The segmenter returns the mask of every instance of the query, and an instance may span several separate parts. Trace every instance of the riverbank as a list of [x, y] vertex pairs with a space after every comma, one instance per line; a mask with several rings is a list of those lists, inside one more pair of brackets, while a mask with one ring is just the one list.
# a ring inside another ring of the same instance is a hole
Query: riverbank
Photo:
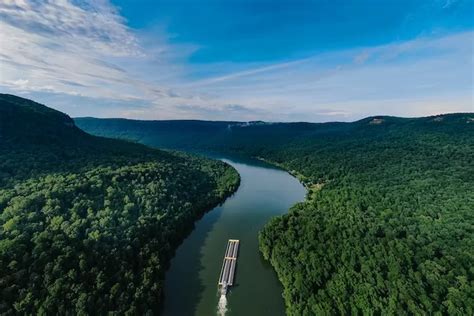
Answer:
[[[234, 173], [231, 175], [233, 183], [224, 188], [218, 186], [216, 189], [216, 194], [223, 193], [220, 198], [206, 205], [204, 205], [198, 209], [196, 211], [198, 215], [189, 226], [185, 228], [186, 232], [176, 243], [172, 245], [173, 250], [169, 257], [170, 259], [175, 256], [177, 248], [181, 245], [186, 238], [191, 234], [194, 229], [197, 222], [202, 219], [205, 214], [211, 211], [215, 208], [223, 204], [226, 200], [234, 195], [238, 191], [241, 181], [240, 175], [236, 169], [231, 165], [224, 162]], [[166, 261], [166, 272], [170, 267], [170, 260]], [[162, 296], [167, 294], [162, 292]], [[223, 189], [225, 191], [219, 193]]]
[[293, 169], [291, 170], [284, 164], [283, 164], [266, 159], [265, 158], [256, 156], [254, 158], [284, 170], [299, 180], [302, 185], [307, 189], [307, 193], [306, 197], [305, 202], [313, 199], [316, 192], [322, 189], [322, 187], [327, 183], [314, 183], [301, 173]]
[[228, 239], [239, 239], [241, 244], [235, 278], [236, 283], [229, 291], [226, 303], [227, 315], [285, 315], [285, 306], [282, 296], [283, 289], [272, 266], [264, 260], [259, 250], [258, 233], [273, 217], [284, 214], [293, 204], [304, 200], [306, 190], [298, 180], [285, 171], [254, 159], [239, 160], [238, 158], [223, 159], [239, 171], [241, 183], [236, 193], [219, 206], [204, 215], [202, 219], [196, 223], [195, 229], [177, 250], [165, 279], [165, 297], [163, 315], [216, 315], [219, 300], [217, 284], [223, 256]]

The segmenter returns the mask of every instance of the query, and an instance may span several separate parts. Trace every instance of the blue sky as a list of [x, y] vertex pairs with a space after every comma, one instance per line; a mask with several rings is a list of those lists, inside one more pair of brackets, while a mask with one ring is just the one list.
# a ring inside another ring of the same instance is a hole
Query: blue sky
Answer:
[[309, 54], [355, 47], [385, 44], [395, 41], [409, 40], [426, 33], [459, 31], [473, 26], [472, 11], [469, 15], [469, 1], [377, 0], [342, 1], [337, 0], [303, 1], [281, 1], [277, 0], [263, 1], [169, 1], [140, 0], [136, 1], [114, 1], [132, 28], [145, 28], [165, 22], [167, 32], [172, 35], [171, 41], [178, 43], [195, 43], [203, 47], [191, 56], [191, 62], [215, 62], [234, 61], [239, 62], [266, 61], [277, 61], [283, 59], [303, 57]]
[[46, 1], [4, 0], [0, 5], [0, 91], [16, 94], [35, 99], [74, 116], [122, 117], [148, 119], [268, 120], [273, 121], [349, 121], [372, 115], [419, 116], [450, 112], [474, 111], [473, 81], [474, 29], [474, 0], [390, 0], [238, 1], [150, 0]]

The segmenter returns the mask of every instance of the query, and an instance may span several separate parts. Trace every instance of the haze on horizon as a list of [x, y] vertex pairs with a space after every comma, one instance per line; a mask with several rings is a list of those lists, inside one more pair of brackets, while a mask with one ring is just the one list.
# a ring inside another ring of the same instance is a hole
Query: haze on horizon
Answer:
[[421, 116], [452, 112], [474, 112], [474, 51], [474, 0], [447, 0], [273, 1], [261, 0], [255, 1], [133, 0], [63, 0], [49, 1], [1, 0], [0, 5], [0, 92], [15, 94], [41, 102], [73, 116], [117, 117], [147, 119], [257, 120], [274, 121], [350, 121], [373, 115]]

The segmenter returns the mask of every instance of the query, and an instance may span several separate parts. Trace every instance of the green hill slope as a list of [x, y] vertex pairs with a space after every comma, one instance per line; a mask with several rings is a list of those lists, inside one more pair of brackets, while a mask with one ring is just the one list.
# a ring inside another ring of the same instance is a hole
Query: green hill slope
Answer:
[[469, 315], [474, 313], [474, 126], [474, 113], [461, 113], [419, 118], [373, 117], [350, 123], [312, 124], [308, 123], [246, 124], [232, 122], [212, 123], [214, 128], [206, 133], [194, 133], [192, 129], [186, 129], [191, 123], [183, 121], [173, 122], [173, 128], [163, 128], [170, 123], [87, 119], [76, 119], [77, 124], [85, 130], [103, 135], [133, 139], [150, 145], [195, 150], [211, 150], [236, 152], [261, 158], [281, 166], [298, 176], [309, 189], [308, 200], [293, 207], [288, 214], [272, 220], [259, 235], [262, 254], [272, 263], [283, 285], [288, 315], [362, 314], [438, 314]]
[[109, 312], [136, 314], [144, 314], [151, 311], [158, 313], [162, 294], [164, 273], [176, 247], [191, 230], [194, 222], [207, 210], [221, 201], [237, 188], [239, 179], [237, 172], [227, 164], [177, 153], [162, 152], [137, 144], [92, 136], [77, 128], [72, 120], [66, 115], [29, 100], [9, 95], [0, 95], [0, 314], [105, 314]]
[[0, 99], [2, 103], [0, 121], [0, 133], [3, 142], [24, 142], [32, 144], [60, 143], [77, 141], [83, 138], [87, 138], [87, 135], [76, 127], [73, 120], [65, 114], [45, 106], [17, 96], [1, 94]]

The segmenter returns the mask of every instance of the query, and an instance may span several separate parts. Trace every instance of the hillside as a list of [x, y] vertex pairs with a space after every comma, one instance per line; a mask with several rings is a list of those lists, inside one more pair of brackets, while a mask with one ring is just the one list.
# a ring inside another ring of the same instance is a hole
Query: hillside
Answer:
[[[259, 121], [251, 122], [214, 121], [181, 120], [159, 121], [147, 121], [120, 119], [99, 119], [98, 118], [74, 118], [78, 127], [95, 135], [126, 139], [156, 147], [169, 149], [202, 150], [243, 151], [247, 151], [251, 148], [267, 148], [271, 145], [285, 144], [289, 142], [296, 136], [319, 131], [321, 124], [301, 123], [267, 123]], [[329, 128], [344, 129], [345, 123], [331, 123], [324, 125], [324, 132]]]
[[350, 314], [436, 314], [469, 315], [474, 313], [474, 190], [474, 113], [461, 113], [420, 118], [372, 117], [351, 123], [331, 123], [317, 124], [303, 123], [245, 124], [233, 122], [209, 123], [212, 128], [195, 132], [190, 126], [194, 124], [206, 126], [206, 122], [152, 122], [117, 120], [76, 119], [78, 126], [92, 133], [130, 139], [157, 147], [234, 152], [261, 158], [278, 165], [298, 176], [309, 189], [308, 200], [293, 207], [288, 214], [272, 220], [260, 234], [260, 245], [263, 255], [274, 267], [283, 285], [288, 315]]
[[92, 136], [76, 127], [73, 120], [64, 114], [32, 101], [10, 95], [0, 95], [0, 315], [27, 314], [98, 314], [115, 313], [142, 314], [159, 311], [162, 294], [164, 273], [176, 248], [193, 227], [193, 223], [205, 212], [236, 190], [239, 180], [237, 172], [227, 164], [202, 158], [147, 148], [143, 145]]

